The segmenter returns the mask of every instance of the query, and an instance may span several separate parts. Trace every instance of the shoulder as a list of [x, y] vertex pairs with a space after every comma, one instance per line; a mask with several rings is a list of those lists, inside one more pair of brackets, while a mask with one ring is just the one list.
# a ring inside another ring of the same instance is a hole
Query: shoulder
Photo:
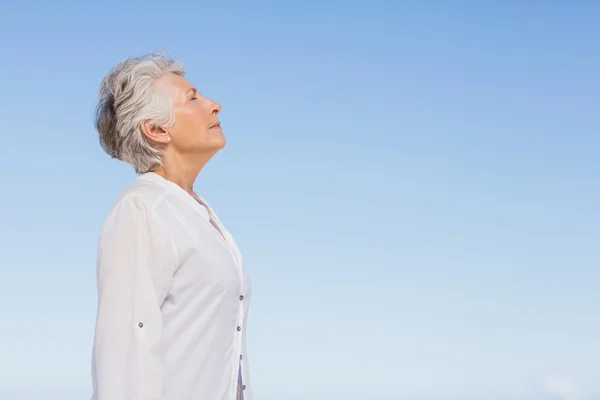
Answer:
[[166, 195], [166, 191], [149, 182], [137, 179], [118, 194], [102, 226], [98, 242], [97, 255], [98, 262], [97, 267], [99, 277], [106, 277], [112, 274], [120, 274], [124, 271], [132, 271], [130, 267], [140, 263], [151, 269], [153, 276], [170, 276], [172, 269], [177, 264], [178, 256], [171, 234], [157, 210]]
[[139, 228], [145, 225], [152, 224], [162, 224], [156, 211], [165, 200], [168, 195], [168, 191], [161, 187], [149, 181], [140, 179], [135, 179], [116, 196], [105, 220], [102, 231], [104, 233], [112, 228], [125, 225], [133, 225]]
[[113, 210], [124, 205], [137, 205], [138, 207], [142, 207], [148, 210], [152, 210], [159, 206], [165, 199], [169, 193], [165, 188], [147, 180], [138, 178], [131, 183], [118, 194], [113, 204]]

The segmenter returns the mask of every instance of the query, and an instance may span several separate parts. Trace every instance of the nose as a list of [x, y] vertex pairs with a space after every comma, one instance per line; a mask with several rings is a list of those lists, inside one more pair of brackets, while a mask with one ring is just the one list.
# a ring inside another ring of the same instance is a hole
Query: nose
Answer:
[[217, 115], [221, 110], [221, 105], [217, 102], [216, 101], [212, 101], [212, 113], [213, 115]]

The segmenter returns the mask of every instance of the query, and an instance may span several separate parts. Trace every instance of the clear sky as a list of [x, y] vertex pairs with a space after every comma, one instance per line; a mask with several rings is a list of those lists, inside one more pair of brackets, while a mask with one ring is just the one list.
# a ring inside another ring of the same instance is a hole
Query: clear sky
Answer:
[[221, 121], [229, 143], [200, 174], [195, 189], [211, 203], [240, 245], [254, 285], [247, 338], [256, 400], [388, 400], [583, 400], [600, 399], [600, 188], [600, 3], [589, 1], [262, 1], [96, 2], [58, 2], [11, 2], [0, 11], [0, 109], [3, 183], [0, 216], [0, 398], [4, 400], [85, 399], [91, 395], [90, 359], [96, 308], [95, 254], [99, 229], [115, 195], [135, 177], [131, 168], [102, 154], [92, 123], [98, 85], [103, 75], [122, 58], [162, 48], [186, 64], [190, 82], [223, 105]]

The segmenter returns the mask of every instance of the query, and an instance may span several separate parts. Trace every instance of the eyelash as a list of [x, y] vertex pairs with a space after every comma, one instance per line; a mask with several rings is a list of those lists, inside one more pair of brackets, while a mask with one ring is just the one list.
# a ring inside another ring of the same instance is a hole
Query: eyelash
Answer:
[[195, 96], [191, 98], [191, 100], [195, 100], [199, 99]]

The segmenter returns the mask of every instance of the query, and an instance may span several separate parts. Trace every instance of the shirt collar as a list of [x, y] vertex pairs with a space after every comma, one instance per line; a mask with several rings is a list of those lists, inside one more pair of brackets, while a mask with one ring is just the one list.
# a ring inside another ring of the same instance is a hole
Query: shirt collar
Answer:
[[197, 198], [201, 199], [201, 203], [189, 193], [174, 182], [168, 180], [153, 172], [148, 172], [139, 175], [138, 178], [140, 180], [152, 182], [162, 187], [168, 191], [179, 197], [188, 204], [199, 214], [206, 220], [210, 222], [210, 207], [202, 197], [195, 193], [194, 194]]

